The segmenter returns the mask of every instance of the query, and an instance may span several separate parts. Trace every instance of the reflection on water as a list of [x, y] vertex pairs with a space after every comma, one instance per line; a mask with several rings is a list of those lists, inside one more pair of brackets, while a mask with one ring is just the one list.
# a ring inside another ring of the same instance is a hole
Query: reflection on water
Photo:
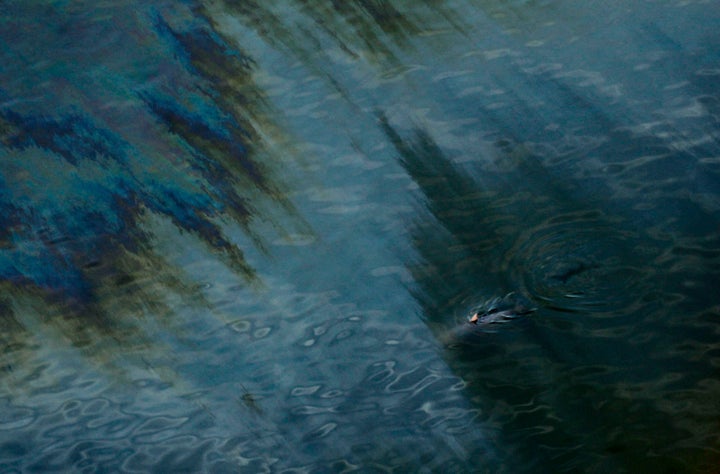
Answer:
[[[453, 1], [391, 2], [246, 2], [188, 0], [183, 2], [7, 2], [1, 7], [0, 166], [0, 466], [2, 471], [252, 472], [419, 471], [468, 472], [648, 471], [703, 472], [718, 466], [717, 406], [720, 228], [718, 119], [720, 60], [716, 1], [606, 3]], [[537, 310], [491, 327], [467, 325], [471, 313], [505, 295]]]

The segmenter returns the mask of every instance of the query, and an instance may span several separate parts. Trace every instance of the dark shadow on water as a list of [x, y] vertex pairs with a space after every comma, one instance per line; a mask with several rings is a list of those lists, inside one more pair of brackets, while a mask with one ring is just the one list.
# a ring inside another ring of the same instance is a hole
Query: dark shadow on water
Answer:
[[[445, 356], [452, 369], [468, 383], [468, 392], [488, 417], [483, 421], [502, 434], [496, 444], [509, 447], [508, 457], [526, 472], [541, 471], [551, 465], [562, 471], [597, 466], [603, 470], [657, 469], [665, 472], [684, 469], [683, 456], [671, 449], [691, 432], [677, 428], [671, 414], [658, 408], [654, 396], [635, 396], [620, 387], [634, 390], [662, 375], [662, 369], [646, 364], [644, 350], [631, 342], [634, 331], [642, 331], [641, 318], [658, 305], [635, 302], [654, 291], [645, 275], [623, 287], [612, 281], [615, 268], [641, 268], [642, 263], [633, 253], [639, 235], [623, 231], [623, 219], [611, 218], [595, 209], [596, 201], [584, 202], [542, 166], [543, 157], [526, 153], [512, 159], [517, 163], [510, 174], [483, 175], [453, 162], [422, 127], [414, 127], [405, 137], [379, 112], [379, 124], [398, 153], [402, 165], [418, 186], [420, 206], [410, 234], [419, 259], [408, 264], [416, 285], [411, 290], [423, 310], [421, 315], [445, 347]], [[474, 306], [514, 290], [538, 307], [538, 311], [500, 324], [477, 326], [466, 323]], [[651, 460], [645, 454], [661, 445], [664, 449]], [[523, 242], [527, 239], [548, 239], [546, 244]], [[561, 247], [578, 247], [575, 252], [557, 252]], [[506, 153], [501, 144], [496, 152]]]

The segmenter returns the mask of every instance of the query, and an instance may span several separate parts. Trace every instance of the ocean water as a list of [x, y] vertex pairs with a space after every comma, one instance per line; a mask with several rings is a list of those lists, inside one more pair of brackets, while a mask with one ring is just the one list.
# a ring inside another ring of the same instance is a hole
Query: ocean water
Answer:
[[[252, 472], [529, 472], [716, 472], [720, 471], [720, 1], [395, 1], [227, 0], [141, 1], [9, 0], [0, 6], [0, 472]], [[535, 310], [499, 324], [469, 325], [471, 314], [520, 304]]]

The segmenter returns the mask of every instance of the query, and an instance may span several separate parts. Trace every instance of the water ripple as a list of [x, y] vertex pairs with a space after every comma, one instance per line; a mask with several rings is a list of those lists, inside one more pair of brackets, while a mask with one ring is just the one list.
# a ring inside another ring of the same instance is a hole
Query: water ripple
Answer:
[[608, 313], [631, 305], [640, 291], [639, 282], [647, 276], [636, 260], [633, 252], [637, 236], [626, 230], [621, 230], [612, 221], [598, 212], [570, 212], [553, 216], [521, 233], [515, 246], [508, 252], [505, 264], [514, 279], [523, 283], [522, 291], [535, 299], [541, 304], [556, 311]]

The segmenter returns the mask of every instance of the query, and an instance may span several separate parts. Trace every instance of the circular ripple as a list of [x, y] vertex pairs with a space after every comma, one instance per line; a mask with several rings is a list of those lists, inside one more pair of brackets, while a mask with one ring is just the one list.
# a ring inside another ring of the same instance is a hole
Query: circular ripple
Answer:
[[566, 312], [613, 312], [623, 307], [627, 308], [638, 297], [640, 284], [646, 272], [638, 266], [638, 251], [634, 234], [623, 229], [599, 212], [585, 212], [556, 215], [525, 231], [507, 255], [504, 264], [513, 280], [522, 285], [521, 291], [546, 308]]

